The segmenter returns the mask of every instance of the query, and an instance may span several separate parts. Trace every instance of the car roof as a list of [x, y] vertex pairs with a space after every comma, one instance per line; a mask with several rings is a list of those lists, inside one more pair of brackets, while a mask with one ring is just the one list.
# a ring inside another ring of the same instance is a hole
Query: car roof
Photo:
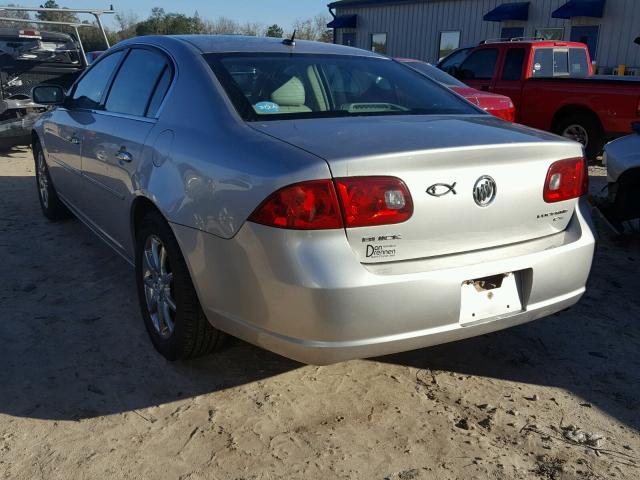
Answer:
[[366, 50], [345, 46], [313, 41], [295, 40], [295, 46], [284, 45], [282, 38], [274, 38], [236, 35], [178, 35], [168, 37], [189, 43], [204, 53], [232, 53], [236, 52], [247, 53], [291, 53], [344, 55], [386, 58], [381, 55]]
[[488, 41], [479, 45], [477, 48], [496, 46], [511, 46], [515, 45], [519, 46], [544, 47], [573, 47], [586, 48], [585, 44], [577, 42], [554, 40], [516, 40], [512, 41]]

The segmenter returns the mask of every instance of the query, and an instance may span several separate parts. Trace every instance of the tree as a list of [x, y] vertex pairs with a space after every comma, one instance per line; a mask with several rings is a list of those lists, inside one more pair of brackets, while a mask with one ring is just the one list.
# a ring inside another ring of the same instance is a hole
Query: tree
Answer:
[[296, 32], [296, 38], [306, 40], [320, 41], [329, 43], [333, 41], [333, 35], [331, 30], [326, 27], [329, 20], [328, 16], [323, 14], [319, 14], [314, 17], [306, 19], [298, 19], [293, 23], [293, 28]]
[[[37, 12], [35, 17], [39, 20], [61, 22], [80, 23], [78, 17], [75, 13], [71, 12]], [[56, 9], [60, 8], [60, 7], [55, 0], [48, 0], [42, 5], [40, 5], [40, 8], [51, 8]]]
[[136, 26], [139, 21], [138, 16], [132, 11], [130, 10], [126, 12], [116, 12], [115, 17], [116, 23], [118, 24], [119, 30], [117, 33], [117, 40], [123, 40], [135, 36], [136, 32]]
[[[0, 12], [2, 16], [11, 18], [29, 20], [30, 17], [28, 12], [20, 11], [3, 11]], [[0, 27], [7, 28], [20, 28], [29, 27], [29, 22], [0, 21]], [[12, 7], [16, 7], [19, 5], [11, 4], [6, 5]]]
[[266, 37], [282, 38], [284, 34], [284, 30], [279, 25], [275, 24], [273, 24], [266, 29]]

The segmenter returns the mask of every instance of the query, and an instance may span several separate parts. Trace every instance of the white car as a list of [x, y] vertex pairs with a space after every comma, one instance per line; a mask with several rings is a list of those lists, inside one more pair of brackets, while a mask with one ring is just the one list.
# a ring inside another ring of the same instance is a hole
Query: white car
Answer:
[[606, 146], [603, 161], [607, 165], [608, 188], [609, 199], [613, 205], [613, 213], [617, 222], [633, 222], [637, 225], [640, 220], [640, 122], [635, 122], [632, 127], [635, 133], [611, 142]]

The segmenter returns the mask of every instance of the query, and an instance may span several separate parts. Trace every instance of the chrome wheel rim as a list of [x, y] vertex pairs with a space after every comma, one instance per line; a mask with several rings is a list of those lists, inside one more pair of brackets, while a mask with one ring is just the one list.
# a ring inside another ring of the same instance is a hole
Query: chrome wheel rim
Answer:
[[564, 130], [563, 135], [564, 137], [569, 138], [578, 142], [585, 146], [588, 144], [589, 136], [587, 131], [582, 125], [574, 124], [569, 126]]
[[45, 160], [44, 155], [42, 151], [38, 151], [37, 160], [37, 177], [40, 198], [44, 207], [48, 209], [48, 180]]
[[158, 236], [151, 235], [146, 239], [143, 257], [143, 281], [147, 308], [155, 330], [163, 339], [171, 336], [175, 327], [176, 303], [174, 297], [173, 276], [166, 248]]

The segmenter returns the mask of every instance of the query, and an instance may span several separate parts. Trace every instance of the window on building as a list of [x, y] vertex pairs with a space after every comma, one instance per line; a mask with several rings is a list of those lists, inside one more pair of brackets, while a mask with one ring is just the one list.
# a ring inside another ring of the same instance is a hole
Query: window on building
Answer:
[[497, 61], [498, 55], [498, 49], [494, 48], [484, 48], [474, 52], [464, 61], [460, 67], [460, 77], [462, 80], [481, 79], [492, 79]]
[[502, 39], [506, 39], [519, 38], [524, 37], [524, 27], [503, 27], [501, 30], [501, 37]]
[[387, 54], [387, 33], [372, 33], [371, 36], [371, 51], [382, 54]]
[[525, 49], [521, 48], [512, 48], [507, 51], [502, 74], [502, 80], [520, 80], [522, 76], [523, 65], [525, 56]]
[[440, 33], [439, 47], [438, 60], [439, 61], [448, 55], [452, 52], [460, 47], [460, 41], [461, 31], [444, 31]]
[[544, 39], [545, 40], [564, 40], [564, 28], [560, 27], [561, 28], [540, 28], [536, 30], [535, 37]]
[[356, 33], [354, 32], [343, 32], [342, 35], [342, 45], [354, 47], [356, 42]]

